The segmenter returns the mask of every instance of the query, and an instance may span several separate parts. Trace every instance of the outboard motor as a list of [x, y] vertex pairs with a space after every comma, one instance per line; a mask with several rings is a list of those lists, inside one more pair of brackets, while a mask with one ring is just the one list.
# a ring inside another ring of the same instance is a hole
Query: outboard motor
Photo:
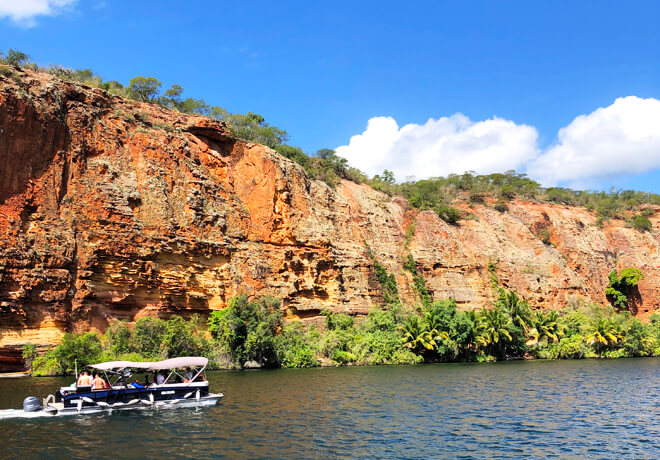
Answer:
[[36, 412], [42, 410], [43, 408], [41, 400], [39, 398], [32, 396], [28, 396], [30, 397], [25, 398], [23, 402], [23, 408], [24, 412]]

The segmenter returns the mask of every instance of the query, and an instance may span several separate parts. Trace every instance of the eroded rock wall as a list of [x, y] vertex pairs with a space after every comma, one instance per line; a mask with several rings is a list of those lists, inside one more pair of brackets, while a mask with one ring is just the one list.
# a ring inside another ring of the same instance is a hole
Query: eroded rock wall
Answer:
[[[391, 198], [364, 185], [343, 181], [335, 191], [322, 182], [310, 180], [299, 166], [265, 147], [233, 139], [223, 122], [171, 112], [156, 106], [118, 98], [100, 90], [63, 82], [48, 75], [15, 70], [15, 76], [0, 76], [0, 347], [19, 346], [26, 341], [46, 346], [57, 342], [66, 330], [103, 330], [112, 318], [134, 320], [145, 315], [188, 315], [226, 307], [228, 299], [242, 292], [280, 296], [289, 317], [314, 318], [324, 309], [363, 315], [383, 300], [367, 247], [396, 278], [403, 301], [416, 302], [411, 275], [402, 269], [402, 255], [411, 252], [435, 299], [454, 297], [461, 308], [487, 307], [494, 296], [488, 265], [492, 264], [501, 283], [520, 292], [535, 308], [557, 308], [581, 298], [603, 303], [608, 271], [614, 268], [640, 267], [647, 276], [640, 284], [641, 298], [633, 308], [636, 315], [647, 316], [660, 304], [659, 215], [654, 215], [652, 233], [640, 233], [616, 221], [599, 228], [593, 214], [584, 209], [516, 201], [505, 214], [480, 204], [468, 209], [474, 217], [451, 227], [431, 212], [416, 212], [402, 198]], [[550, 244], [537, 237], [542, 229]]]

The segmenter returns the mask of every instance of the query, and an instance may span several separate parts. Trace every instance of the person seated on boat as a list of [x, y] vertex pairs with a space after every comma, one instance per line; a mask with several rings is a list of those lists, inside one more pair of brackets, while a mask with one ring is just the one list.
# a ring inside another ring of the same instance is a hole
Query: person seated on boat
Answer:
[[88, 373], [87, 371], [83, 371], [80, 375], [76, 383], [76, 386], [80, 387], [87, 386], [91, 386], [92, 382], [92, 378]]
[[100, 377], [98, 373], [96, 373], [92, 382], [92, 389], [94, 390], [105, 389], [109, 387], [103, 378]]
[[140, 389], [144, 389], [146, 387], [139, 383], [138, 379], [134, 379], [136, 380], [131, 384], [132, 387]]
[[161, 385], [164, 384], [165, 380], [165, 379], [164, 375], [160, 372], [158, 372], [155, 377], [155, 382], [157, 385]]
[[185, 373], [184, 376], [184, 383], [188, 383], [192, 382], [194, 376], [192, 370], [189, 368], [187, 368]]

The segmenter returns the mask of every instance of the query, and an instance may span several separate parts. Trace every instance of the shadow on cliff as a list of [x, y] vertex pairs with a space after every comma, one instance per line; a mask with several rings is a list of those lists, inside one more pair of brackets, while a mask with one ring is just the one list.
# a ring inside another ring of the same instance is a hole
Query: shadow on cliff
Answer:
[[42, 176], [49, 168], [58, 152], [65, 149], [69, 139], [65, 110], [61, 106], [54, 112], [48, 112], [30, 98], [19, 94], [20, 88], [3, 83], [4, 88], [0, 93], [0, 135], [0, 206], [13, 196], [24, 193], [32, 181]]
[[628, 307], [630, 312], [633, 316], [637, 316], [643, 306], [643, 299], [638, 287], [639, 286], [634, 286], [631, 291], [628, 295]]

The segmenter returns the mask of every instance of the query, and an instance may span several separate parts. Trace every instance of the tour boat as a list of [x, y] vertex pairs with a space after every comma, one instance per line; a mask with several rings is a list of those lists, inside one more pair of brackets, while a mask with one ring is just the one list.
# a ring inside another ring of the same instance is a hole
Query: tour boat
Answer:
[[[43, 411], [53, 415], [82, 414], [116, 410], [123, 410], [143, 408], [165, 408], [199, 406], [209, 406], [217, 404], [224, 395], [220, 393], [211, 393], [204, 372], [209, 359], [201, 357], [181, 357], [155, 362], [142, 362], [120, 361], [105, 362], [89, 366], [96, 373], [105, 376], [106, 388], [95, 389], [91, 386], [69, 386], [60, 388], [54, 395], [50, 395], [41, 402], [37, 397], [29, 397], [24, 400], [24, 411], [29, 412]], [[154, 376], [153, 382], [132, 380], [134, 375], [145, 373], [145, 380], [151, 371]]]

